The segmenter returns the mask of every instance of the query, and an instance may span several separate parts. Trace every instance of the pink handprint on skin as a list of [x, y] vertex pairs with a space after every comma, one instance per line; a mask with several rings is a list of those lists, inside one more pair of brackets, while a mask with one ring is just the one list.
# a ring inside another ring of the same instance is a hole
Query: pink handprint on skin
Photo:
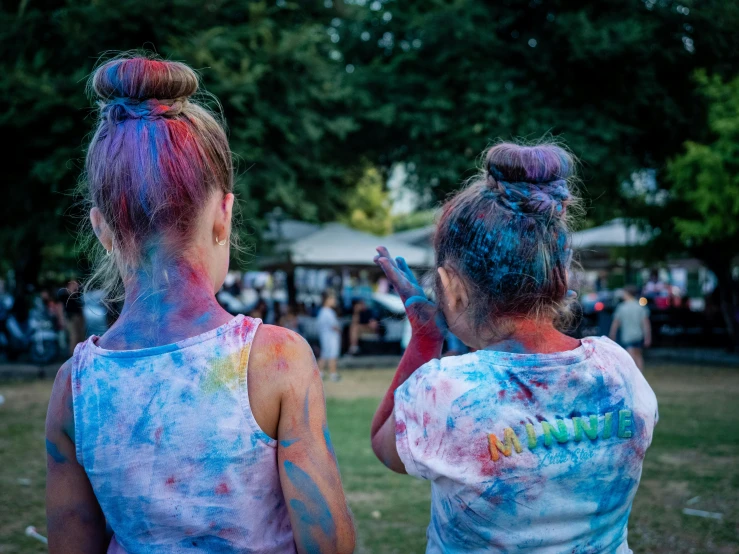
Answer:
[[443, 341], [446, 327], [443, 315], [436, 304], [430, 301], [403, 257], [399, 257], [393, 260], [385, 246], [377, 247], [378, 254], [373, 261], [382, 268], [388, 280], [399, 295], [404, 304], [411, 326], [414, 335], [436, 341]]

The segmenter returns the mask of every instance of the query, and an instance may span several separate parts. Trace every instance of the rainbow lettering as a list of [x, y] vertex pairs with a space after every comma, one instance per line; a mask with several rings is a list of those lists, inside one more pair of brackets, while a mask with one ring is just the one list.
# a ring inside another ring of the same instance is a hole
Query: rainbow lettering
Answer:
[[[534, 424], [526, 423], [524, 427], [526, 440], [529, 450], [534, 450], [539, 444], [539, 436], [543, 437], [542, 441], [546, 448], [551, 448], [555, 441], [560, 444], [566, 444], [572, 439], [576, 442], [582, 442], [586, 436], [590, 441], [596, 441], [599, 437], [599, 433], [601, 439], [610, 439], [613, 435], [614, 412], [607, 412], [601, 415], [575, 416], [566, 419], [557, 417], [554, 425], [547, 421], [540, 421], [541, 431], [537, 436], [537, 430]], [[523, 451], [518, 435], [511, 426], [503, 429], [503, 442], [493, 433], [488, 434], [488, 443], [490, 455], [493, 461], [498, 461], [501, 454], [509, 458], [514, 451], [519, 454]], [[616, 413], [617, 423], [616, 437], [623, 439], [628, 439], [632, 437], [633, 418], [631, 410], [620, 410]]]

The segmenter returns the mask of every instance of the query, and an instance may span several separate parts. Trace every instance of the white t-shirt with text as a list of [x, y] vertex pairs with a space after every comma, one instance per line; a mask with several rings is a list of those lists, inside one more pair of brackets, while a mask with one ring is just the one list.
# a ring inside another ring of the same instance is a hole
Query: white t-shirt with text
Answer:
[[575, 350], [552, 354], [514, 354], [487, 350], [429, 361], [395, 391], [396, 440], [398, 452], [409, 474], [432, 481], [432, 501], [427, 553], [535, 552], [542, 554], [628, 553], [627, 522], [641, 474], [643, 460], [658, 418], [656, 396], [628, 354], [610, 339], [590, 337]]

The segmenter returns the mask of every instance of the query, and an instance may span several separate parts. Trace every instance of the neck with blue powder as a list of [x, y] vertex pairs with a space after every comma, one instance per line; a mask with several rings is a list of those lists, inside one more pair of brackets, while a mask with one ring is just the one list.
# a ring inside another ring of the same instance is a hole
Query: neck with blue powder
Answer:
[[101, 347], [112, 349], [137, 349], [174, 343], [213, 329], [231, 320], [233, 316], [224, 310], [216, 300], [213, 281], [207, 269], [185, 257], [173, 257], [159, 249], [150, 249], [139, 267], [128, 271], [124, 278], [125, 296], [124, 305], [118, 320], [98, 343]]

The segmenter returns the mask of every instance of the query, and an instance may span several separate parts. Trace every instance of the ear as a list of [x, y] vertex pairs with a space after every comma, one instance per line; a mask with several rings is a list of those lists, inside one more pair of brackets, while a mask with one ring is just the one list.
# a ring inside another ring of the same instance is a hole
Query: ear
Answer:
[[235, 198], [233, 193], [226, 193], [216, 205], [216, 211], [214, 219], [213, 232], [214, 236], [218, 240], [228, 239], [231, 231], [231, 223], [233, 206]]
[[457, 273], [450, 268], [442, 267], [437, 268], [444, 292], [444, 296], [449, 309], [456, 311], [460, 311], [467, 308], [469, 304], [469, 299], [467, 291], [462, 281]]
[[90, 211], [90, 220], [95, 234], [98, 239], [107, 252], [111, 252], [113, 248], [113, 233], [105, 220], [101, 212], [97, 207], [93, 207]]

